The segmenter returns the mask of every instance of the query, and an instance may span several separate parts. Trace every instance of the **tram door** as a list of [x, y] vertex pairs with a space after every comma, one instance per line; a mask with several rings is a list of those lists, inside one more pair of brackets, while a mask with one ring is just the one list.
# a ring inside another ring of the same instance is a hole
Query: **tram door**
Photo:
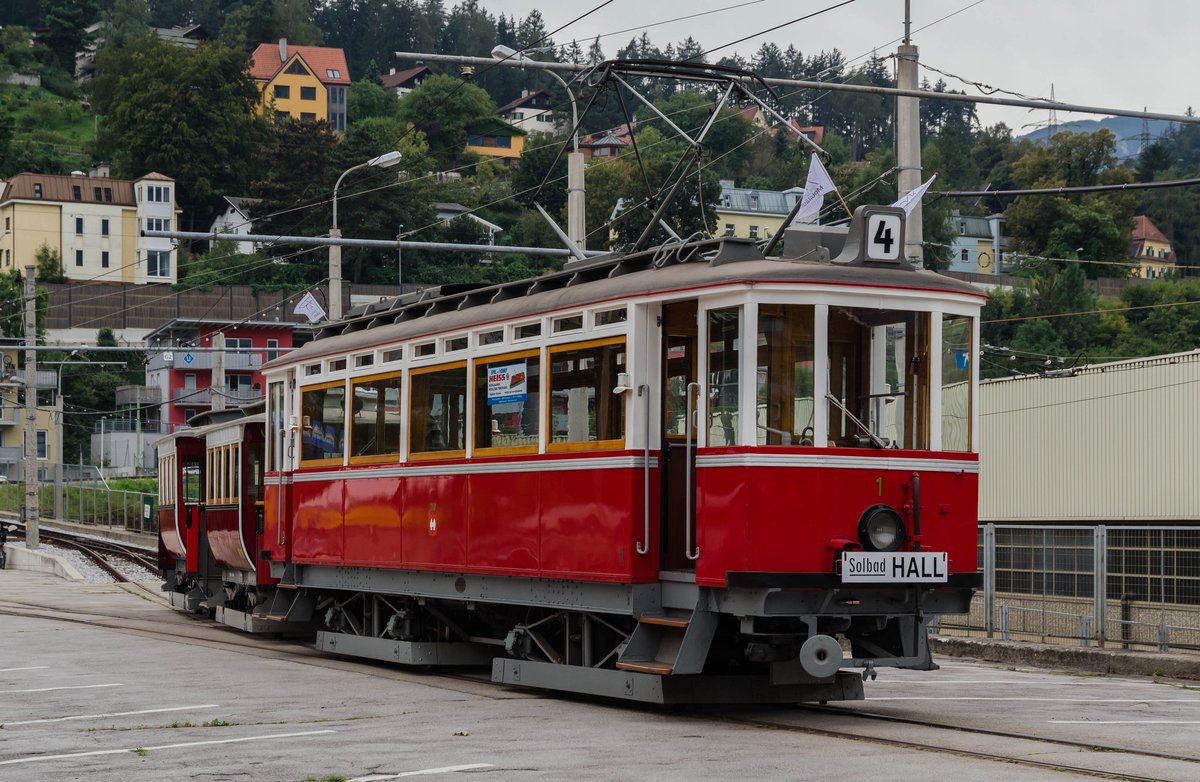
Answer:
[[697, 343], [697, 301], [691, 300], [664, 305], [662, 314], [663, 364], [661, 421], [663, 422], [661, 508], [662, 529], [661, 550], [661, 567], [666, 570], [694, 570], [695, 562], [687, 557], [689, 538], [693, 552], [696, 546], [694, 531], [695, 468], [696, 428], [698, 399], [696, 349]]

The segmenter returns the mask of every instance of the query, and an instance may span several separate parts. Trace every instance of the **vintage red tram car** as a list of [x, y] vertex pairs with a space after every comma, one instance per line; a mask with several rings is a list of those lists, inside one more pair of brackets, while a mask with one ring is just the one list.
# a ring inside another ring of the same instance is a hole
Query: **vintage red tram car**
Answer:
[[316, 340], [268, 365], [263, 512], [255, 564], [280, 582], [263, 617], [296, 623], [321, 618], [320, 649], [410, 664], [492, 663], [494, 681], [647, 701], [826, 700], [862, 697], [861, 677], [882, 666], [933, 669], [927, 642], [928, 617], [966, 611], [978, 579], [976, 558], [978, 313], [985, 296], [966, 283], [910, 267], [901, 257], [903, 212], [889, 207], [858, 209], [837, 258], [815, 244], [786, 241], [782, 257], [764, 258], [753, 243], [729, 238], [668, 245], [649, 252], [572, 261], [557, 275], [493, 286], [446, 287], [362, 308], [324, 327]]

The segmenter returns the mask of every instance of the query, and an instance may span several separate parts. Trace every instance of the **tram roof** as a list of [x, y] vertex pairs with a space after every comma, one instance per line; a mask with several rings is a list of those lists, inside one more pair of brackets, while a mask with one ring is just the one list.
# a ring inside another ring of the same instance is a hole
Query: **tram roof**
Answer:
[[623, 301], [667, 292], [743, 283], [782, 283], [930, 291], [986, 298], [985, 294], [969, 283], [926, 270], [917, 269], [908, 264], [849, 263], [782, 257], [763, 257], [752, 240], [723, 237], [675, 246], [668, 252], [661, 247], [631, 255], [615, 254], [568, 262], [560, 273], [495, 285], [445, 285], [355, 308], [342, 320], [323, 325], [314, 341], [269, 363], [268, 367], [289, 365], [319, 356], [341, 353], [415, 337], [495, 323], [506, 322], [573, 307]]

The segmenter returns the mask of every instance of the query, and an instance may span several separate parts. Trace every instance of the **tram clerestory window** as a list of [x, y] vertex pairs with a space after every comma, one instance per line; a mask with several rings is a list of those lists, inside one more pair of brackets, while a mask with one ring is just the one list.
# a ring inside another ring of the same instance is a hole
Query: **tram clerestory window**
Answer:
[[302, 390], [301, 408], [303, 417], [303, 429], [301, 455], [301, 462], [341, 460], [345, 446], [345, 387], [339, 382]]
[[562, 450], [592, 447], [620, 447], [624, 441], [625, 398], [612, 392], [618, 382], [618, 375], [626, 370], [626, 350], [623, 338], [554, 349], [551, 353], [550, 392], [550, 444]]
[[814, 306], [808, 305], [763, 304], [758, 309], [756, 376], [756, 444], [761, 445], [814, 445]]
[[411, 454], [454, 452], [465, 451], [466, 397], [467, 374], [465, 362], [444, 369], [411, 374], [411, 409], [409, 430]]
[[708, 389], [708, 417], [709, 423], [708, 446], [728, 446], [737, 444], [739, 421], [739, 385], [740, 327], [741, 311], [739, 307], [709, 311], [708, 316], [708, 370], [710, 374]]
[[475, 405], [474, 446], [477, 450], [498, 449], [513, 453], [516, 448], [523, 452], [536, 452], [539, 440], [540, 381], [540, 360], [536, 352], [511, 356], [490, 358], [475, 365]]
[[386, 376], [354, 380], [352, 398], [353, 420], [351, 434], [351, 457], [380, 457], [399, 455], [402, 435], [400, 400], [401, 377], [398, 373]]
[[831, 308], [829, 322], [830, 396], [828, 437], [832, 446], [848, 447], [928, 449], [929, 375], [929, 314], [925, 313], [857, 308]]

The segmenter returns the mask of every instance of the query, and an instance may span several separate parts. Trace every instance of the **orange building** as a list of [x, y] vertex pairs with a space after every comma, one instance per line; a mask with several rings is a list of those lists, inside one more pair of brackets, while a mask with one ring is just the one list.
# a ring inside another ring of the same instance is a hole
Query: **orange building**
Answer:
[[334, 130], [344, 132], [346, 125], [347, 89], [350, 79], [344, 51], [339, 48], [308, 46], [288, 46], [286, 39], [280, 39], [278, 44], [261, 43], [252, 54], [250, 74], [259, 84], [263, 95], [262, 112], [273, 111], [277, 117], [290, 117], [304, 121], [327, 121]]

